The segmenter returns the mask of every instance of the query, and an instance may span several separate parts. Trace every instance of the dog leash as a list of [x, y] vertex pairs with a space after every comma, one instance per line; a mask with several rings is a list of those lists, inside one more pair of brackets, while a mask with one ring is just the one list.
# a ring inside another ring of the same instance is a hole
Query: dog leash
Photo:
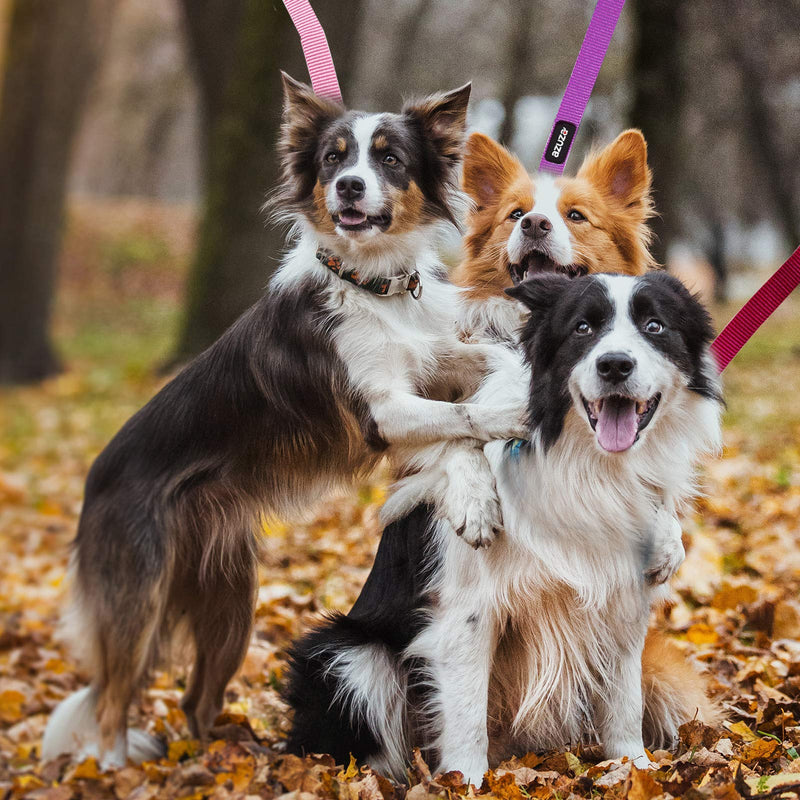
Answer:
[[333, 99], [341, 102], [342, 96], [329, 46], [323, 29], [308, 0], [282, 0], [299, 34], [302, 48], [314, 92], [319, 96]]
[[[539, 169], [561, 175], [622, 9], [625, 0], [598, 0], [557, 114]], [[710, 347], [721, 373], [754, 334], [800, 283], [800, 246], [728, 323]], [[335, 69], [325, 34], [308, 0], [283, 0], [298, 33], [314, 91], [318, 95], [342, 100]]]
[[598, 0], [563, 97], [546, 147], [538, 169], [559, 175], [563, 172], [574, 138], [583, 116], [623, 7], [625, 0]]

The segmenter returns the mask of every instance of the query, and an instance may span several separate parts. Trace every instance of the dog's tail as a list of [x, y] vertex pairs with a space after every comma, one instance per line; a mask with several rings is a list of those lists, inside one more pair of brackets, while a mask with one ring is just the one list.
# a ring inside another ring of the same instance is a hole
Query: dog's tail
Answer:
[[166, 755], [161, 741], [139, 729], [131, 729], [118, 734], [111, 748], [103, 748], [101, 731], [97, 719], [98, 692], [90, 685], [74, 693], [61, 702], [50, 716], [42, 742], [41, 753], [42, 760], [50, 760], [66, 753], [73, 754], [78, 761], [91, 757], [95, 758], [103, 769], [125, 766], [127, 758], [137, 762], [154, 760]]
[[722, 708], [708, 695], [708, 679], [690, 663], [682, 650], [664, 634], [651, 628], [646, 640], [642, 658], [642, 681], [644, 708], [643, 730], [645, 745], [652, 750], [672, 747], [677, 740], [679, 726], [694, 719], [712, 726], [719, 724], [723, 717]]

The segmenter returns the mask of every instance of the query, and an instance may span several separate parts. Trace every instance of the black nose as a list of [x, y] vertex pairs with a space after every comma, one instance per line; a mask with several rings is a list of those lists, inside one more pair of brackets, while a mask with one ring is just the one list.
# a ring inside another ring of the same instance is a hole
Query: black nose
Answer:
[[540, 214], [530, 213], [522, 217], [520, 224], [524, 234], [535, 239], [541, 239], [547, 236], [552, 229], [552, 224], [547, 216]]
[[596, 363], [597, 372], [603, 379], [612, 383], [620, 383], [627, 379], [631, 374], [635, 366], [635, 361], [629, 356], [623, 353], [616, 353], [612, 352], [599, 357]]
[[343, 176], [337, 180], [336, 185], [337, 195], [344, 200], [353, 201], [363, 198], [365, 190], [365, 185], [363, 180], [355, 176]]

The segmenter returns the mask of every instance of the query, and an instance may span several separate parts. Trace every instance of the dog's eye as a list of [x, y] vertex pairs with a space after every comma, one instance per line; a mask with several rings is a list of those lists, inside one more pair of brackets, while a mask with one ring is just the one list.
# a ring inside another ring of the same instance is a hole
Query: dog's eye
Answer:
[[659, 320], [655, 319], [650, 319], [645, 325], [645, 331], [650, 334], [660, 334], [664, 330], [664, 326]]
[[588, 335], [592, 333], [592, 329], [588, 322], [582, 319], [576, 326], [575, 330], [576, 334], [583, 336]]
[[524, 211], [521, 209], [516, 209], [509, 214], [509, 219], [518, 220], [524, 215]]
[[333, 151], [325, 154], [324, 160], [328, 163], [334, 163], [338, 162], [339, 158], [339, 154]]
[[395, 154], [391, 153], [386, 153], [383, 158], [383, 163], [390, 166], [395, 166], [399, 164], [399, 160]]
[[567, 214], [567, 218], [573, 221], [585, 221], [586, 217], [575, 209], [571, 209]]

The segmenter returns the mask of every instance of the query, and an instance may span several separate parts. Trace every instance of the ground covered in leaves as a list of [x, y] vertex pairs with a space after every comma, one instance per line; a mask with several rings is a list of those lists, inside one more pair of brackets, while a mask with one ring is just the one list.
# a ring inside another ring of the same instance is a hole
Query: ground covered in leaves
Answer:
[[[380, 475], [356, 495], [333, 500], [310, 513], [309, 521], [265, 529], [270, 560], [263, 566], [254, 637], [244, 667], [229, 688], [225, 715], [218, 720], [213, 743], [205, 752], [189, 737], [179, 705], [186, 670], [156, 675], [132, 721], [166, 738], [168, 759], [102, 774], [93, 761], [39, 763], [37, 750], [49, 711], [85, 680], [55, 635], [65, 596], [65, 568], [89, 463], [116, 429], [161, 383], [155, 368], [167, 358], [175, 332], [192, 227], [190, 212], [125, 204], [108, 210], [76, 205], [70, 217], [55, 327], [67, 370], [41, 386], [0, 391], [0, 798], [136, 798], [275, 797], [385, 800], [463, 795], [508, 798], [650, 798], [663, 796], [726, 799], [800, 792], [800, 408], [800, 332], [795, 326], [798, 303], [785, 308], [728, 370], [725, 456], [706, 468], [706, 496], [685, 526], [692, 546], [675, 584], [675, 601], [661, 624], [712, 675], [714, 690], [730, 718], [718, 731], [689, 723], [675, 752], [656, 752], [657, 772], [640, 772], [621, 762], [596, 762], [583, 752], [520, 754], [488, 774], [480, 787], [464, 786], [458, 773], [434, 777], [417, 753], [409, 767], [407, 786], [396, 786], [359, 763], [336, 764], [326, 755], [301, 759], [280, 752], [288, 715], [279, 697], [286, 645], [323, 610], [349, 608], [368, 572], [378, 539], [377, 514], [383, 495]], [[718, 309], [719, 321], [727, 320], [733, 308]]]

